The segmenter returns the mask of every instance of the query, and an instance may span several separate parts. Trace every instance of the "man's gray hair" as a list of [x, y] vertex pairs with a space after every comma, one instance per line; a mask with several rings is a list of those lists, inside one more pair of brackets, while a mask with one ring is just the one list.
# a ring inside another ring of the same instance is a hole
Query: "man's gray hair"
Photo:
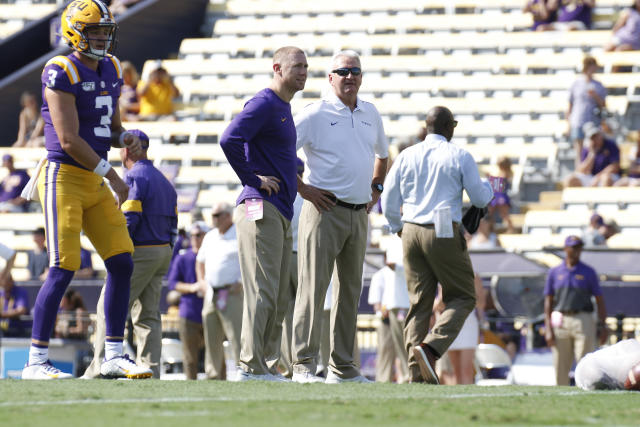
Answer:
[[328, 72], [330, 72], [334, 69], [338, 58], [344, 57], [356, 59], [361, 66], [361, 64], [360, 57], [358, 53], [353, 50], [342, 50], [333, 55], [331, 62], [331, 67]]
[[233, 209], [233, 207], [230, 203], [226, 202], [216, 202], [212, 207], [212, 211], [223, 212], [228, 213], [232, 213]]

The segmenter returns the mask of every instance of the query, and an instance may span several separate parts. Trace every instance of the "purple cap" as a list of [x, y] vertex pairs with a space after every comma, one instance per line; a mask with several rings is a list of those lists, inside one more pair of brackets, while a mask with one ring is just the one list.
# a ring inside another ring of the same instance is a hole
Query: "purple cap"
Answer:
[[132, 134], [137, 136], [140, 140], [142, 144], [142, 147], [146, 149], [147, 148], [149, 147], [149, 137], [142, 131], [138, 129], [134, 129], [126, 131]]
[[564, 247], [568, 247], [583, 246], [584, 244], [580, 237], [573, 235], [569, 236], [565, 239]]
[[596, 213], [595, 213], [591, 216], [590, 221], [591, 222], [595, 221], [598, 226], [602, 226], [604, 223], [602, 216]]
[[13, 160], [13, 158], [11, 154], [6, 154], [2, 156], [3, 163], [5, 161], [7, 161]]

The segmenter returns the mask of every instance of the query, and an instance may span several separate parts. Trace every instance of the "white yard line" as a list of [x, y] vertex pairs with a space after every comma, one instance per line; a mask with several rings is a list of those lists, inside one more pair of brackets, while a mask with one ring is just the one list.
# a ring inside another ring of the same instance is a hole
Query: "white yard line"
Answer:
[[[53, 401], [30, 401], [0, 402], [0, 407], [41, 406], [55, 405], [58, 406], [69, 406], [81, 404], [126, 404], [149, 403], [169, 403], [192, 402], [229, 402], [236, 401], [240, 402], [278, 400], [276, 401], [288, 402], [330, 400], [334, 400], [334, 397], [313, 397], [281, 399], [274, 399], [272, 396], [263, 398], [257, 397], [237, 398], [232, 398], [224, 396], [218, 397], [176, 397], [154, 398], [110, 399], [84, 399]], [[531, 397], [547, 395], [546, 393], [534, 392], [530, 392], [524, 392], [502, 393], [479, 393], [455, 394], [436, 396], [424, 396], [435, 399], [455, 399], [507, 397], [522, 397], [526, 396]], [[597, 394], [603, 394], [603, 392], [591, 391], [577, 391], [552, 392], [548, 395], [567, 396]], [[386, 397], [384, 398], [392, 400], [406, 399], [408, 396]], [[606, 392], [606, 394], [611, 394], [611, 392]]]

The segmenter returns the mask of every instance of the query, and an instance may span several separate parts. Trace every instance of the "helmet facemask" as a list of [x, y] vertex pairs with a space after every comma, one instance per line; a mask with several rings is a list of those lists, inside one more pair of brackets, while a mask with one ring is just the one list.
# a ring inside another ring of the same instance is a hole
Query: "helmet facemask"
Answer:
[[[100, 60], [115, 50], [117, 26], [115, 23], [106, 23], [104, 24], [92, 24], [84, 26], [84, 29], [80, 33], [81, 39], [78, 45], [78, 52], [94, 60]], [[97, 28], [102, 29], [107, 28], [109, 29], [109, 33], [106, 39], [96, 38], [89, 35], [89, 31]], [[104, 42], [104, 48], [100, 49], [92, 47], [92, 41], [99, 41]]]

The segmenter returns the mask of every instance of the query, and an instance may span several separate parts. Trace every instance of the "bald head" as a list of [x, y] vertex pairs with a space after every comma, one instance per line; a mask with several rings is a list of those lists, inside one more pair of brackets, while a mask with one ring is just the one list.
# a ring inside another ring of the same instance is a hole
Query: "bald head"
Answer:
[[444, 136], [448, 141], [453, 137], [454, 122], [453, 115], [448, 108], [441, 106], [436, 106], [428, 111], [426, 119], [426, 128], [427, 134], [438, 134]]

